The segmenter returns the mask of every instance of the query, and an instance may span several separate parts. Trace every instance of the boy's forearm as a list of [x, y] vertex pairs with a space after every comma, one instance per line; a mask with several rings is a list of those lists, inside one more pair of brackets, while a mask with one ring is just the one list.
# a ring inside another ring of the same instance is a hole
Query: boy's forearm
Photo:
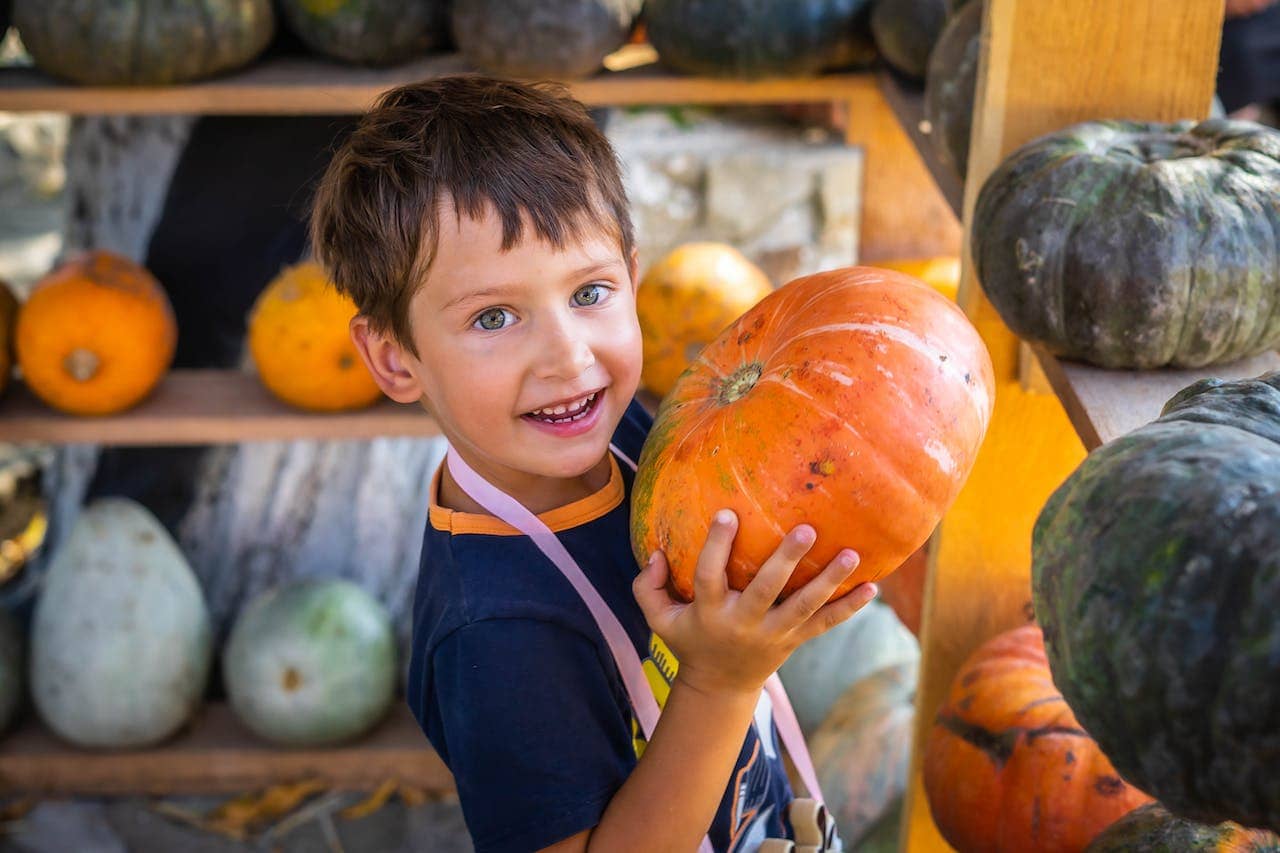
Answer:
[[759, 700], [759, 692], [706, 691], [693, 687], [676, 677], [657, 728], [636, 768], [613, 798], [589, 839], [588, 850], [617, 851], [694, 851], [706, 833], [723, 798]]

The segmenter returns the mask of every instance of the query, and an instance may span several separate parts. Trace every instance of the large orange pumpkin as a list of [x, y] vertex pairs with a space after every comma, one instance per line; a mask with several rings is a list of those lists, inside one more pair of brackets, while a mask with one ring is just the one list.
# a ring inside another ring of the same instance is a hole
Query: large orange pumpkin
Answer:
[[26, 384], [38, 397], [57, 409], [76, 415], [107, 415], [127, 409], [147, 396], [168, 370], [176, 347], [177, 329], [172, 307], [162, 287], [147, 270], [127, 258], [104, 251], [94, 251], [63, 265], [38, 282], [19, 313], [16, 334], [16, 354]]
[[641, 380], [644, 387], [660, 397], [668, 394], [678, 378], [703, 348], [732, 322], [774, 290], [768, 277], [734, 247], [720, 243], [689, 243], [677, 248], [648, 270], [639, 285], [636, 298], [636, 308], [642, 333], [644, 355]]
[[1090, 736], [1083, 730], [1052, 681], [1040, 627], [1029, 625], [997, 635], [975, 651], [958, 672], [928, 737], [924, 759], [924, 782], [933, 818], [944, 838], [961, 853], [1026, 853], [1077, 853], [1084, 850], [1098, 833], [1122, 816], [1152, 799], [1124, 782]]
[[382, 394], [362, 361], [349, 335], [349, 322], [358, 310], [351, 299], [337, 291], [317, 263], [305, 262], [283, 270], [259, 296], [250, 314], [247, 343], [261, 380], [267, 389], [286, 403], [311, 411], [338, 411], [366, 407], [378, 400]]
[[975, 329], [956, 306], [919, 281], [895, 272], [858, 266], [797, 279], [764, 299], [706, 348], [663, 403], [643, 451], [633, 495], [631, 544], [641, 562], [656, 548], [666, 552], [676, 593], [691, 599], [693, 571], [714, 511], [727, 506], [741, 521], [728, 566], [729, 584], [741, 590], [790, 529], [803, 522], [814, 526], [818, 540], [787, 583], [784, 595], [804, 584], [846, 546], [858, 550], [862, 564], [836, 595], [894, 570], [925, 541], [969, 474], [989, 421], [993, 402], [993, 374], [989, 356]]

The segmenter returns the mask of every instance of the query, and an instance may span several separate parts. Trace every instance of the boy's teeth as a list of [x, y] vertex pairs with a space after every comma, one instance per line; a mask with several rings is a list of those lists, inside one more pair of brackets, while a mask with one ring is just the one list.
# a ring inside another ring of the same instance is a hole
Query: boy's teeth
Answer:
[[558, 405], [553, 408], [544, 408], [534, 411], [533, 414], [551, 417], [556, 417], [579, 411], [591, 403], [597, 394], [593, 393], [586, 397], [568, 404], [562, 404]]

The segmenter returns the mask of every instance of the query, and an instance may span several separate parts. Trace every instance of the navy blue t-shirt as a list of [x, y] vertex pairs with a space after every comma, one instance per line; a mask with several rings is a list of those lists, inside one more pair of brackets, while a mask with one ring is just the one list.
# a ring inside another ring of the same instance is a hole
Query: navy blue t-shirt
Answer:
[[[413, 646], [406, 699], [423, 730], [454, 775], [464, 816], [478, 851], [531, 851], [596, 826], [609, 802], [634, 767], [644, 747], [620, 674], [594, 619], [571, 585], [527, 537], [493, 517], [451, 511], [438, 505], [436, 473], [414, 605]], [[679, 665], [671, 651], [650, 631], [630, 587], [638, 571], [629, 543], [629, 499], [634, 474], [615, 459], [609, 484], [595, 495], [540, 515], [578, 563], [630, 635], [661, 705]], [[765, 837], [787, 837], [784, 812], [793, 796], [780, 757], [768, 697], [764, 694], [709, 835], [717, 851], [753, 850]], [[615, 431], [614, 444], [631, 459], [637, 459], [652, 418], [634, 401]]]

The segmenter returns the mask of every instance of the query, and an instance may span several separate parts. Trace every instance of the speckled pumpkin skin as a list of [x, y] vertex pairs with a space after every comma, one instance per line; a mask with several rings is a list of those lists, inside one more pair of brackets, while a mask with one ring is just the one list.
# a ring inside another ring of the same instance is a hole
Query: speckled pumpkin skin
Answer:
[[19, 312], [15, 336], [17, 358], [27, 387], [47, 404], [72, 415], [108, 415], [130, 408], [146, 397], [163, 377], [172, 360], [177, 340], [176, 321], [166, 292], [148, 271], [127, 258], [98, 250], [64, 264], [39, 281]]
[[448, 37], [450, 0], [278, 0], [289, 28], [311, 49], [336, 60], [355, 64], [384, 65], [400, 63], [443, 46]]
[[599, 71], [604, 57], [626, 43], [643, 0], [459, 0], [452, 5], [452, 32], [457, 46], [468, 60], [487, 72], [522, 78], [545, 78], [568, 79], [584, 77]]
[[692, 243], [676, 248], [646, 272], [637, 290], [636, 309], [642, 333], [644, 355], [641, 379], [643, 386], [660, 397], [665, 396], [699, 352], [731, 323], [774, 290], [767, 276], [734, 247], [718, 243]]
[[1231, 361], [1280, 347], [1280, 131], [1245, 122], [1213, 120], [1165, 125], [1092, 121], [1040, 138], [1012, 153], [984, 184], [975, 209], [972, 252], [984, 291], [1012, 331], [1060, 356], [1112, 368], [1196, 367]]
[[382, 397], [349, 335], [349, 322], [358, 310], [352, 301], [333, 287], [318, 264], [307, 262], [286, 269], [260, 294], [249, 316], [248, 346], [262, 383], [283, 402], [312, 411], [339, 411], [367, 407]]
[[1230, 822], [1213, 825], [1200, 824], [1175, 817], [1156, 802], [1135, 810], [1108, 827], [1087, 849], [1087, 853], [1280, 853], [1280, 836], [1264, 830], [1251, 830]]
[[980, 35], [982, 20], [982, 3], [972, 3], [954, 12], [940, 35], [928, 61], [924, 99], [924, 110], [931, 127], [930, 142], [940, 158], [954, 169], [961, 178], [965, 177], [967, 170], [980, 48]]
[[664, 64], [685, 73], [745, 79], [811, 75], [850, 62], [864, 53], [858, 26], [860, 14], [868, 7], [868, 0], [646, 0], [644, 12], [648, 36]]
[[1232, 819], [1246, 826], [1280, 828], [1280, 623], [1276, 616], [1280, 601], [1280, 375], [1280, 371], [1254, 380], [1235, 382], [1201, 381], [1174, 396], [1159, 419], [1094, 451], [1051, 497], [1038, 518], [1033, 535], [1033, 593], [1056, 683], [1077, 715], [1124, 776], [1179, 814], [1209, 824]]
[[239, 68], [256, 58], [268, 45], [275, 31], [275, 16], [271, 0], [187, 0], [178, 4], [169, 0], [117, 0], [98, 2], [79, 0], [15, 0], [12, 18], [37, 66], [48, 73], [77, 83], [103, 85], [163, 85], [195, 80]]
[[979, 647], [959, 669], [926, 741], [922, 775], [932, 815], [943, 837], [961, 853], [1078, 853], [1107, 825], [1151, 798], [1122, 780], [1088, 732], [1082, 729], [1051, 678], [1040, 629], [1032, 624], [999, 634]]

